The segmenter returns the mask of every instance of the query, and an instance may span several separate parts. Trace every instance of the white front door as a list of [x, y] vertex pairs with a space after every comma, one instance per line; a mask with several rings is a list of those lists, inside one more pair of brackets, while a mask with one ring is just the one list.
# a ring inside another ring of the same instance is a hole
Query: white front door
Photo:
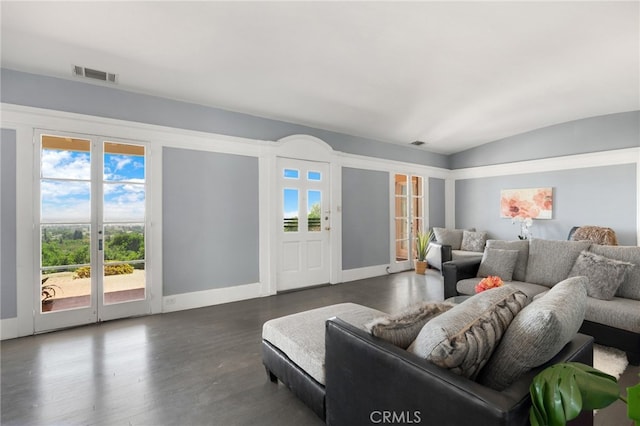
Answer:
[[150, 311], [150, 300], [146, 276], [149, 218], [147, 212], [147, 147], [142, 143], [117, 141], [113, 139], [89, 135], [41, 131], [36, 134], [37, 145], [36, 168], [39, 172], [36, 201], [38, 217], [34, 235], [39, 274], [34, 286], [35, 332], [44, 331], [122, 317], [146, 314]]
[[330, 277], [329, 257], [330, 225], [330, 213], [329, 196], [330, 180], [328, 163], [279, 158], [277, 162], [278, 172], [278, 249], [277, 290], [282, 291], [329, 283]]

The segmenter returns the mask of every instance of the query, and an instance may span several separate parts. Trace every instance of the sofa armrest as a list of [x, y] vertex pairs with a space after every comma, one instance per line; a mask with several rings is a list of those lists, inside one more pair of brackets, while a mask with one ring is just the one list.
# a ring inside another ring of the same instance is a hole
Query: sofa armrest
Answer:
[[480, 265], [481, 259], [477, 258], [475, 259], [461, 259], [450, 261], [444, 263], [442, 271], [444, 279], [444, 299], [451, 297], [459, 295], [458, 294], [456, 286], [457, 282], [463, 279], [476, 277]]
[[452, 260], [452, 249], [450, 245], [442, 244], [432, 240], [429, 244], [429, 250], [426, 259], [429, 265], [434, 268], [442, 271], [442, 267], [443, 263]]
[[[529, 387], [531, 381], [529, 375], [506, 390], [499, 392], [440, 368], [402, 349], [375, 337], [337, 318], [332, 318], [326, 322], [326, 420], [328, 425], [344, 425], [367, 424], [378, 422], [386, 415], [396, 419], [396, 423], [437, 424], [460, 424], [523, 425], [528, 424], [528, 411], [530, 406]], [[569, 355], [591, 353], [593, 338], [579, 335], [569, 348], [562, 349]]]

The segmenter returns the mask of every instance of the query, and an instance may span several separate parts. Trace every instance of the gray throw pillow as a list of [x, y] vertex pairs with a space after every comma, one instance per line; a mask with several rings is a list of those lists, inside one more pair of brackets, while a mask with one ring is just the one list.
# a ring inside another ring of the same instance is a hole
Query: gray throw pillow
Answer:
[[370, 331], [372, 335], [376, 336], [404, 349], [406, 349], [415, 339], [426, 322], [455, 306], [447, 302], [424, 302], [408, 308], [394, 315], [388, 315], [377, 318], [365, 325], [365, 328]]
[[[450, 245], [453, 250], [460, 250], [461, 245], [463, 236], [463, 229], [450, 229], [434, 227], [433, 231], [437, 242], [444, 245]], [[475, 228], [471, 228], [470, 231], [475, 231]]]
[[408, 351], [454, 373], [473, 379], [491, 356], [500, 339], [512, 320], [528, 302], [527, 295], [509, 285], [483, 291], [426, 323], [413, 343], [409, 346]]
[[477, 277], [498, 276], [504, 281], [512, 281], [513, 273], [519, 253], [518, 250], [510, 250], [486, 248], [485, 250], [478, 270]]
[[621, 285], [616, 293], [616, 296], [629, 299], [640, 300], [640, 275], [640, 247], [636, 246], [605, 246], [594, 244], [589, 247], [589, 251], [612, 259], [628, 262], [634, 265], [626, 274], [626, 278]]
[[483, 252], [487, 238], [487, 232], [475, 232], [463, 230], [463, 236], [460, 249], [466, 251]]
[[574, 277], [558, 283], [542, 296], [535, 299], [516, 316], [509, 326], [495, 352], [478, 377], [478, 382], [499, 391], [503, 390], [525, 373], [549, 361], [576, 335], [584, 319], [587, 299], [585, 277]]
[[511, 241], [501, 240], [489, 240], [485, 243], [487, 248], [497, 249], [518, 250], [518, 256], [513, 273], [513, 281], [525, 281], [527, 263], [529, 255], [529, 240], [515, 240]]
[[632, 263], [615, 260], [587, 251], [582, 251], [576, 260], [569, 274], [569, 277], [584, 276], [588, 278], [587, 291], [588, 296], [604, 300], [612, 300], [616, 292], [624, 280], [627, 273], [633, 266]]

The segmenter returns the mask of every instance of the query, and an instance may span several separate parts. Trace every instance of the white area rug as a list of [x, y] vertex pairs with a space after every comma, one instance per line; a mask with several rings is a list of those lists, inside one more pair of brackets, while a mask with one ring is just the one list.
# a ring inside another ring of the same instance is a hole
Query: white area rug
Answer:
[[593, 364], [595, 368], [613, 376], [619, 378], [626, 368], [628, 364], [626, 353], [615, 348], [594, 344], [594, 360]]

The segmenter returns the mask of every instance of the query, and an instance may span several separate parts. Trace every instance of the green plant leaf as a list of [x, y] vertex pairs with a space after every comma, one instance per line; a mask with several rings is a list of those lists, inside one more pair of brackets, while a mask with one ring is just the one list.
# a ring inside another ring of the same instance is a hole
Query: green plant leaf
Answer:
[[619, 390], [615, 378], [591, 367], [583, 364], [570, 362], [557, 364], [547, 368], [534, 377], [530, 390], [532, 405], [530, 412], [530, 420], [533, 425], [562, 426], [579, 415], [581, 410], [590, 410], [606, 407], [619, 398]]
[[628, 417], [634, 421], [636, 426], [640, 426], [640, 382], [634, 386], [630, 387], [627, 387], [627, 409]]

